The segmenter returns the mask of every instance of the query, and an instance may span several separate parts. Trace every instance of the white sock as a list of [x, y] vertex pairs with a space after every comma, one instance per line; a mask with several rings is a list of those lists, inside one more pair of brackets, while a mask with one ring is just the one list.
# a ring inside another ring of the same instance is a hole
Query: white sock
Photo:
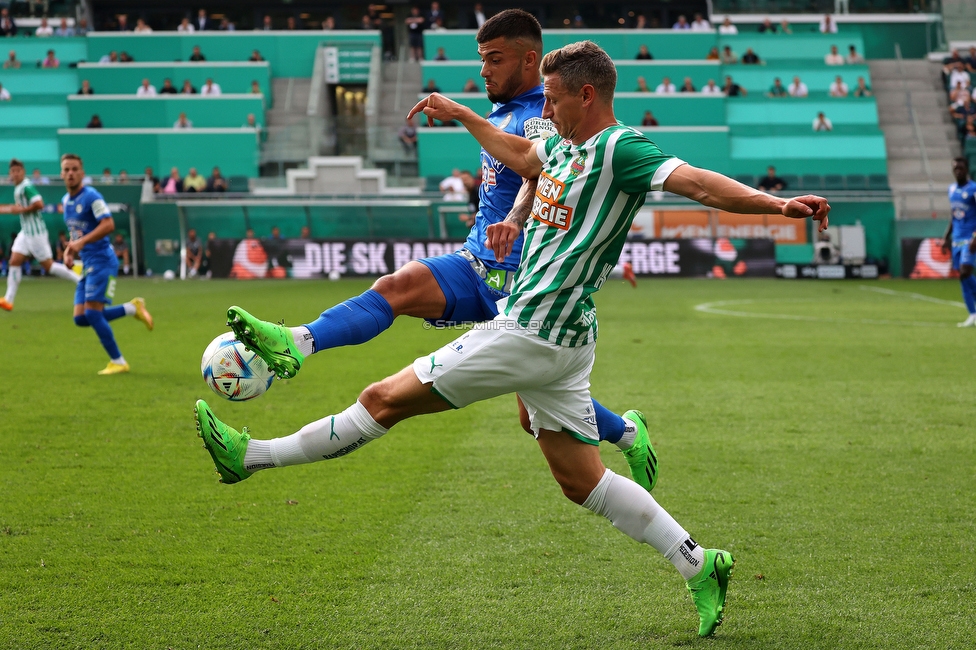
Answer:
[[307, 357], [314, 353], [314, 338], [309, 329], [304, 326], [290, 328], [290, 330], [300, 353]]
[[111, 362], [120, 365], [125, 365], [126, 363], [124, 356], [119, 356], [119, 357], [115, 359], [111, 359]]
[[7, 279], [7, 287], [5, 297], [6, 301], [13, 304], [18, 288], [22, 278], [22, 268], [19, 266], [10, 266]]
[[69, 269], [63, 264], [59, 262], [53, 262], [49, 270], [49, 273], [54, 276], [63, 279], [68, 280], [77, 285], [80, 280], [80, 276]]
[[628, 419], [624, 418], [625, 426], [624, 432], [620, 439], [614, 444], [622, 450], [628, 449], [633, 445], [636, 438], [637, 431], [637, 427], [635, 423]]
[[137, 311], [135, 305], [131, 302], [122, 303], [126, 316], [131, 316], [135, 315], [136, 311]]
[[268, 468], [302, 464], [341, 457], [384, 435], [388, 430], [377, 423], [361, 403], [357, 402], [338, 415], [329, 416], [307, 425], [292, 435], [266, 441], [250, 440], [244, 458], [244, 468], [250, 472]]
[[582, 505], [588, 509], [609, 519], [614, 526], [637, 541], [649, 544], [664, 555], [678, 570], [687, 581], [700, 573], [704, 560], [704, 552], [680, 525], [642, 488], [632, 481], [618, 475], [607, 469], [600, 481]]

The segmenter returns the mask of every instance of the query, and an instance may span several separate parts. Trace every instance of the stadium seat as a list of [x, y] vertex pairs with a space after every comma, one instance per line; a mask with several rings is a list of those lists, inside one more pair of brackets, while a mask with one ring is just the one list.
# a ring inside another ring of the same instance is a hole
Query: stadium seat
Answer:
[[862, 191], [867, 189], [867, 177], [862, 174], [851, 174], [846, 177], [845, 181], [846, 189], [854, 191]]
[[754, 175], [750, 174], [737, 174], [734, 179], [741, 183], [750, 187], [756, 187], [756, 179]]
[[824, 189], [830, 191], [837, 191], [845, 189], [844, 176], [837, 174], [828, 174], [823, 177]]
[[233, 192], [249, 192], [249, 181], [247, 176], [234, 175], [228, 178], [228, 191]]
[[786, 184], [786, 188], [790, 190], [795, 190], [800, 189], [800, 183], [799, 176], [792, 174], [783, 174], [780, 176]]
[[801, 188], [806, 191], [815, 190], [823, 190], [823, 180], [820, 175], [810, 174], [804, 174], [801, 179]]
[[879, 174], [872, 174], [868, 176], [868, 189], [875, 191], [885, 191], [889, 189], [888, 180], [887, 175]]

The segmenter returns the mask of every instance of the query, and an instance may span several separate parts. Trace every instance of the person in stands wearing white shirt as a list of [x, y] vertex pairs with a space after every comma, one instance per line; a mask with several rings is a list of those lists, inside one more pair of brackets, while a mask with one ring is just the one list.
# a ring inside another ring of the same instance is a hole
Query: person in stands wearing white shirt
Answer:
[[829, 88], [829, 96], [838, 98], [847, 97], [849, 93], [849, 87], [842, 79], [842, 77], [838, 75], [833, 83], [832, 82]]
[[734, 35], [738, 34], [738, 29], [732, 22], [730, 17], [726, 16], [724, 20], [718, 29], [719, 34], [724, 35]]
[[154, 97], [157, 95], [157, 91], [155, 87], [151, 85], [148, 78], [142, 80], [142, 85], [137, 89], [136, 93], [138, 97]]
[[213, 82], [213, 80], [208, 78], [203, 86], [200, 91], [200, 95], [207, 95], [216, 96], [221, 95], [221, 89], [219, 85]]
[[807, 97], [809, 93], [808, 88], [800, 79], [798, 76], [795, 76], [792, 83], [788, 86], [787, 91], [791, 97]]
[[693, 31], [709, 31], [712, 29], [712, 25], [707, 19], [703, 18], [701, 13], [694, 13], [694, 19], [691, 24], [690, 29]]
[[676, 93], [676, 86], [670, 81], [669, 77], [664, 77], [661, 84], [658, 85], [655, 90], [655, 93], [663, 94], [668, 93]]
[[865, 59], [856, 51], [856, 46], [852, 44], [849, 47], [849, 53], [846, 58], [846, 63], [851, 65], [858, 64], [865, 64]]
[[714, 79], [709, 79], [707, 84], [699, 91], [703, 94], [722, 94], [723, 90], [715, 84]]
[[949, 88], [956, 88], [960, 82], [964, 88], [969, 88], [971, 84], [971, 79], [962, 62], [957, 62], [949, 77]]
[[178, 26], [176, 31], [186, 33], [191, 33], [195, 31], [195, 28], [188, 18], [183, 18], [182, 22]]
[[838, 49], [836, 45], [832, 45], [830, 49], [830, 53], [825, 56], [824, 60], [827, 65], [844, 65], [845, 63], [844, 57], [840, 55]]
[[138, 18], [134, 32], [137, 33], [148, 34], [153, 32], [153, 30], [142, 18]]
[[49, 37], [53, 36], [54, 32], [53, 28], [48, 24], [47, 18], [42, 18], [40, 26], [35, 30], [35, 36], [40, 37]]
[[7, 89], [3, 88], [2, 84], [0, 84], [0, 101], [11, 101], [11, 95]]
[[461, 172], [457, 169], [453, 169], [451, 176], [444, 179], [439, 183], [439, 189], [444, 193], [442, 198], [446, 201], [467, 201], [468, 193], [461, 176]]
[[172, 127], [175, 129], [192, 129], [192, 121], [188, 119], [185, 112], [181, 112], [177, 120]]
[[832, 131], [832, 122], [827, 118], [823, 112], [819, 112], [813, 123], [813, 131], [818, 132], [827, 132]]
[[825, 14], [824, 18], [820, 20], [819, 28], [820, 33], [837, 33], [838, 29], [836, 22], [832, 18], [830, 14]]

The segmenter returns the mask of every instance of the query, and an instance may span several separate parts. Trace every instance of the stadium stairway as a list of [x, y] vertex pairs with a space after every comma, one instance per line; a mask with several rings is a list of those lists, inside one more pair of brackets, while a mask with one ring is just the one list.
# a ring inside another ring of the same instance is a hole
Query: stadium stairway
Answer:
[[[305, 163], [309, 157], [320, 155], [323, 151], [313, 149], [314, 139], [310, 130], [317, 127], [307, 114], [311, 83], [309, 78], [281, 77], [272, 79], [274, 97], [277, 98], [273, 107], [264, 114], [267, 124], [267, 139], [262, 147], [261, 160], [262, 166], [280, 167], [274, 171], [280, 173], [285, 166], [291, 167]], [[322, 142], [320, 137], [320, 148], [328, 150], [335, 142]]]
[[[872, 84], [878, 104], [879, 124], [885, 135], [888, 160], [889, 179], [899, 219], [927, 219], [948, 217], [949, 207], [945, 189], [953, 180], [951, 172], [951, 159], [960, 154], [958, 141], [955, 136], [955, 127], [949, 119], [945, 91], [941, 84], [940, 65], [923, 60], [872, 60], [870, 64]], [[908, 109], [909, 101], [918, 123], [921, 147]], [[930, 177], [926, 172], [922, 156], [922, 146], [928, 159]]]
[[405, 122], [406, 113], [415, 103], [422, 84], [422, 72], [420, 63], [407, 60], [405, 56], [401, 56], [401, 60], [396, 62], [384, 62], [382, 66], [382, 77], [378, 107], [376, 141], [372, 153], [373, 162], [378, 166], [394, 171], [396, 176], [416, 176], [418, 171], [416, 154], [407, 154], [399, 141], [398, 132]]

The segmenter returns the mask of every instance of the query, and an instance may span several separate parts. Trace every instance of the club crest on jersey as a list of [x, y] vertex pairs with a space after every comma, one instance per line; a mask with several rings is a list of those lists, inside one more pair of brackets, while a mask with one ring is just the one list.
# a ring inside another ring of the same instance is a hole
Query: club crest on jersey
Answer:
[[498, 129], [505, 129], [511, 122], [513, 118], [513, 113], [509, 112], [502, 120], [498, 125]]
[[75, 211], [80, 214], [83, 210], [83, 209], [82, 205], [79, 204], [75, 206]]
[[587, 156], [586, 151], [580, 151], [578, 155], [571, 165], [570, 170], [571, 175], [575, 177], [582, 173], [585, 167]]
[[573, 209], [559, 203], [559, 199], [563, 192], [565, 185], [543, 172], [539, 177], [536, 194], [533, 204], [531, 217], [539, 221], [562, 230], [568, 230], [571, 224]]
[[505, 170], [505, 165], [498, 162], [485, 152], [482, 152], [482, 182], [489, 187], [494, 187], [497, 183], [497, 175], [501, 173]]

